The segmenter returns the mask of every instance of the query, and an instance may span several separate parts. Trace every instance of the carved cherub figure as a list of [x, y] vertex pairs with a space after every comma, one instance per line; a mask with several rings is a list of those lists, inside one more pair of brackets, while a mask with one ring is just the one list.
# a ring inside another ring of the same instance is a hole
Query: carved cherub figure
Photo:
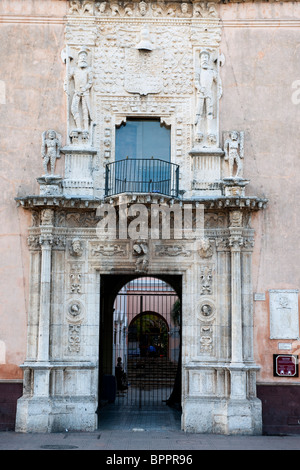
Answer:
[[[241, 178], [242, 176], [243, 167], [244, 147], [244, 133], [242, 132], [233, 131], [229, 133], [229, 138], [225, 141], [224, 145], [225, 157], [225, 161], [228, 161], [229, 165], [229, 173], [231, 177]], [[235, 176], [233, 175], [234, 169], [234, 165], [235, 163], [237, 168]]]
[[141, 30], [140, 35], [140, 40], [136, 47], [136, 49], [149, 51], [153, 50], [153, 45], [151, 41], [150, 33], [148, 27], [145, 25], [144, 25]]
[[105, 13], [106, 9], [107, 3], [106, 1], [102, 2], [97, 2], [96, 5], [96, 10], [100, 13], [98, 14], [102, 14]]
[[140, 16], [144, 16], [148, 13], [147, 12], [148, 7], [146, 2], [142, 0], [138, 5], [140, 14], [142, 15]]
[[41, 152], [43, 160], [43, 164], [45, 172], [48, 176], [48, 166], [50, 162], [50, 174], [53, 175], [55, 169], [56, 159], [60, 159], [61, 139], [61, 135], [51, 129], [42, 133], [42, 143]]
[[178, 13], [179, 16], [183, 17], [190, 16], [189, 6], [188, 3], [184, 2], [180, 5], [180, 11]]

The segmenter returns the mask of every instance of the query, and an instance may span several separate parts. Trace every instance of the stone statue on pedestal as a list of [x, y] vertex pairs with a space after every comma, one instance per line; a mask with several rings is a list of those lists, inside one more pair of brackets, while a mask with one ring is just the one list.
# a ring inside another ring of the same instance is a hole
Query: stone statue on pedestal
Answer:
[[74, 80], [74, 92], [71, 107], [71, 112], [74, 119], [77, 130], [88, 132], [90, 121], [92, 122], [90, 102], [90, 93], [93, 83], [93, 73], [92, 68], [88, 66], [88, 60], [87, 62], [88, 53], [86, 48], [82, 47], [78, 54], [78, 66], [72, 69], [71, 70], [69, 78]]
[[48, 167], [50, 163], [50, 175], [54, 175], [56, 160], [60, 158], [61, 140], [61, 135], [55, 131], [50, 129], [50, 130], [43, 132], [42, 137], [42, 145], [41, 152], [43, 160], [43, 164], [45, 172], [45, 175], [49, 175], [48, 171]]
[[[242, 178], [243, 174], [243, 169], [244, 147], [244, 132], [231, 131], [229, 135], [224, 144], [225, 157], [225, 161], [228, 161], [229, 165], [229, 176], [232, 178]], [[236, 165], [236, 173], [234, 176], [234, 165]]]
[[212, 59], [212, 55], [208, 50], [204, 49], [200, 51], [200, 66], [196, 72], [195, 81], [195, 85], [197, 93], [195, 128], [195, 140], [199, 146], [213, 146], [217, 141], [217, 133], [218, 131], [216, 122], [217, 118], [217, 103], [222, 94], [221, 84], [217, 66]]

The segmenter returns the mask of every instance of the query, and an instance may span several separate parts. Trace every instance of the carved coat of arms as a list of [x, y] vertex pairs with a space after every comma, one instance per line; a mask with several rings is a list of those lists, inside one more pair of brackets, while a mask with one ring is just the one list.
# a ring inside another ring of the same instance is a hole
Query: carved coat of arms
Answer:
[[159, 50], [154, 50], [150, 52], [146, 52], [138, 50], [127, 49], [125, 53], [126, 68], [126, 72], [124, 86], [125, 90], [129, 93], [137, 93], [141, 95], [154, 94], [162, 92], [163, 82], [163, 77], [162, 73], [163, 69], [163, 51]]

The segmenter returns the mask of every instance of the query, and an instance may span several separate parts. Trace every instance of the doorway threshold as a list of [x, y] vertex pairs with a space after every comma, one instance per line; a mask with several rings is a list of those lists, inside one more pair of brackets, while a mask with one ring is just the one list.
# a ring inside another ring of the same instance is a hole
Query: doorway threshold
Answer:
[[181, 429], [181, 411], [171, 408], [165, 404], [153, 406], [149, 405], [141, 408], [135, 405], [122, 406], [114, 404], [107, 404], [99, 411], [99, 419], [98, 430], [123, 430], [140, 432], [145, 431], [168, 431], [175, 430], [177, 431]]

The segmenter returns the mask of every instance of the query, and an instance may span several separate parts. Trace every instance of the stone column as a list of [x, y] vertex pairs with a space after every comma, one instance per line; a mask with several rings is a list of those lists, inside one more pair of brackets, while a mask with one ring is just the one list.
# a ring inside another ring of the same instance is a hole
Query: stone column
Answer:
[[241, 246], [243, 245], [242, 228], [242, 213], [238, 211], [233, 211], [230, 215], [230, 234], [229, 243], [231, 251], [231, 363], [230, 367], [231, 377], [231, 398], [236, 399], [246, 399], [246, 372], [244, 371], [243, 352], [242, 310], [242, 301], [241, 297], [242, 293], [241, 256]]
[[42, 211], [41, 218], [41, 224], [40, 228], [41, 232], [40, 238], [41, 252], [41, 274], [40, 297], [39, 323], [38, 336], [38, 342], [37, 361], [44, 363], [44, 367], [42, 364], [34, 371], [34, 395], [43, 396], [48, 396], [49, 392], [49, 373], [50, 369], [46, 366], [49, 360], [49, 344], [50, 340], [49, 336], [50, 330], [50, 311], [51, 289], [51, 261], [52, 241], [53, 237], [52, 233], [53, 229], [53, 211], [50, 209], [46, 209]]
[[41, 278], [40, 301], [39, 324], [38, 359], [40, 361], [49, 361], [49, 334], [50, 312], [50, 300], [51, 278], [51, 254], [52, 236], [49, 232], [45, 233], [41, 230], [42, 233], [40, 238], [41, 250]]

